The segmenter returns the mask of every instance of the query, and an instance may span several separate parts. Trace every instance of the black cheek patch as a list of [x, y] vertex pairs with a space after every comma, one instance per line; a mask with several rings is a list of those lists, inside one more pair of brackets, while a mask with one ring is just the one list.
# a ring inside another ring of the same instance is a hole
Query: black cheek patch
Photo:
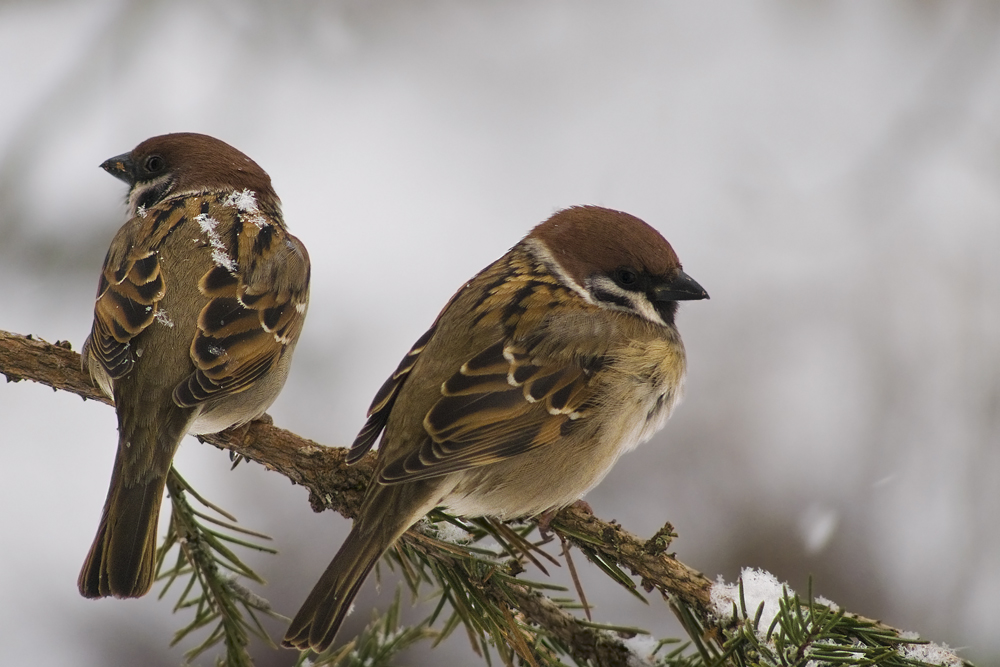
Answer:
[[145, 188], [137, 199], [136, 204], [137, 208], [151, 208], [161, 201], [171, 186], [170, 180], [166, 180], [161, 183]]
[[652, 303], [665, 324], [673, 324], [675, 317], [678, 307], [678, 303], [675, 301], [669, 301], [665, 302], [661, 301]]
[[627, 309], [632, 309], [632, 304], [625, 296], [597, 288], [591, 293], [596, 300], [606, 303], [611, 303]]

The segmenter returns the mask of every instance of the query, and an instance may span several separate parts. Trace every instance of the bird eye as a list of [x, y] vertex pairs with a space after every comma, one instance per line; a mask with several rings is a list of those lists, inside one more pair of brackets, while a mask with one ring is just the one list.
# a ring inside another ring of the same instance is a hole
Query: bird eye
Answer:
[[150, 155], [145, 162], [145, 169], [149, 172], [154, 173], [162, 170], [165, 166], [165, 161], [160, 155]]
[[613, 278], [619, 286], [627, 288], [636, 284], [638, 277], [637, 272], [629, 268], [619, 268], [614, 271]]

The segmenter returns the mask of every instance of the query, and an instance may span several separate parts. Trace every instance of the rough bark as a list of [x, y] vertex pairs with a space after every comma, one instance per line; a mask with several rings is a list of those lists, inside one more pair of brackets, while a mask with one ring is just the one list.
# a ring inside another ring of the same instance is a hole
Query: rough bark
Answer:
[[[375, 454], [371, 453], [354, 466], [345, 463], [346, 448], [324, 446], [260, 419], [247, 426], [199, 438], [205, 442], [262, 465], [309, 489], [313, 511], [331, 509], [349, 518], [357, 512], [374, 464]], [[669, 525], [648, 540], [639, 539], [614, 522], [603, 521], [577, 505], [561, 510], [550, 522], [550, 526], [576, 545], [596, 550], [606, 559], [638, 576], [647, 591], [655, 589], [684, 603], [704, 620], [708, 619], [710, 580], [665, 552], [671, 538]], [[88, 375], [81, 370], [81, 358], [65, 341], [51, 344], [33, 337], [0, 331], [0, 372], [11, 382], [29, 380], [110, 405], [111, 401], [92, 384]], [[531, 621], [547, 629], [567, 644], [578, 661], [589, 661], [597, 665], [626, 665], [629, 652], [615, 636], [588, 626], [544, 596], [525, 587], [518, 603], [519, 610]]]

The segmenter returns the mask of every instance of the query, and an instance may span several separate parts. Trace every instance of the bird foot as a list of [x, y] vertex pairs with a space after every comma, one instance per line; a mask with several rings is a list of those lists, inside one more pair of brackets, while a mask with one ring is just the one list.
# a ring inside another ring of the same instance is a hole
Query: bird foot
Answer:
[[[273, 425], [273, 419], [269, 414], [265, 413], [259, 417], [244, 424], [232, 427], [223, 432], [230, 435], [231, 439], [239, 443], [246, 444], [250, 430], [257, 423], [268, 425]], [[231, 469], [235, 469], [240, 462], [245, 459], [243, 455], [231, 449], [229, 455], [232, 462]]]
[[[540, 536], [547, 541], [550, 537], [551, 529], [551, 523], [562, 508], [557, 509], [551, 509], [543, 513], [536, 518]], [[595, 514], [588, 502], [580, 499], [568, 506], [579, 510], [589, 515]]]

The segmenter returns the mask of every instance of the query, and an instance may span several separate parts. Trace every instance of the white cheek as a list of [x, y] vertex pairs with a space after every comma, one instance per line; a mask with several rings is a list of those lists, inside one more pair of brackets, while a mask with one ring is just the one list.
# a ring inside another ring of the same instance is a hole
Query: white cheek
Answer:
[[[660, 314], [644, 293], [629, 291], [620, 287], [608, 277], [600, 275], [595, 275], [587, 280], [586, 286], [593, 294], [593, 302], [606, 309], [634, 314], [654, 324], [661, 326], [667, 326]], [[601, 299], [600, 294], [614, 296], [614, 300], [609, 298]], [[615, 300], [623, 300], [628, 302], [627, 306], [615, 302]]]
[[[136, 216], [146, 218], [146, 207], [138, 205], [138, 201], [144, 197], [151, 190], [158, 188], [170, 177], [167, 173], [152, 181], [131, 189], [127, 203], [127, 211], [129, 219]], [[170, 187], [164, 189], [161, 195], [157, 198], [157, 202], [162, 200], [169, 193]]]
[[649, 321], [662, 326], [666, 325], [659, 313], [653, 306], [651, 302], [644, 295], [635, 293], [629, 293], [630, 301], [637, 312], [645, 319]]

